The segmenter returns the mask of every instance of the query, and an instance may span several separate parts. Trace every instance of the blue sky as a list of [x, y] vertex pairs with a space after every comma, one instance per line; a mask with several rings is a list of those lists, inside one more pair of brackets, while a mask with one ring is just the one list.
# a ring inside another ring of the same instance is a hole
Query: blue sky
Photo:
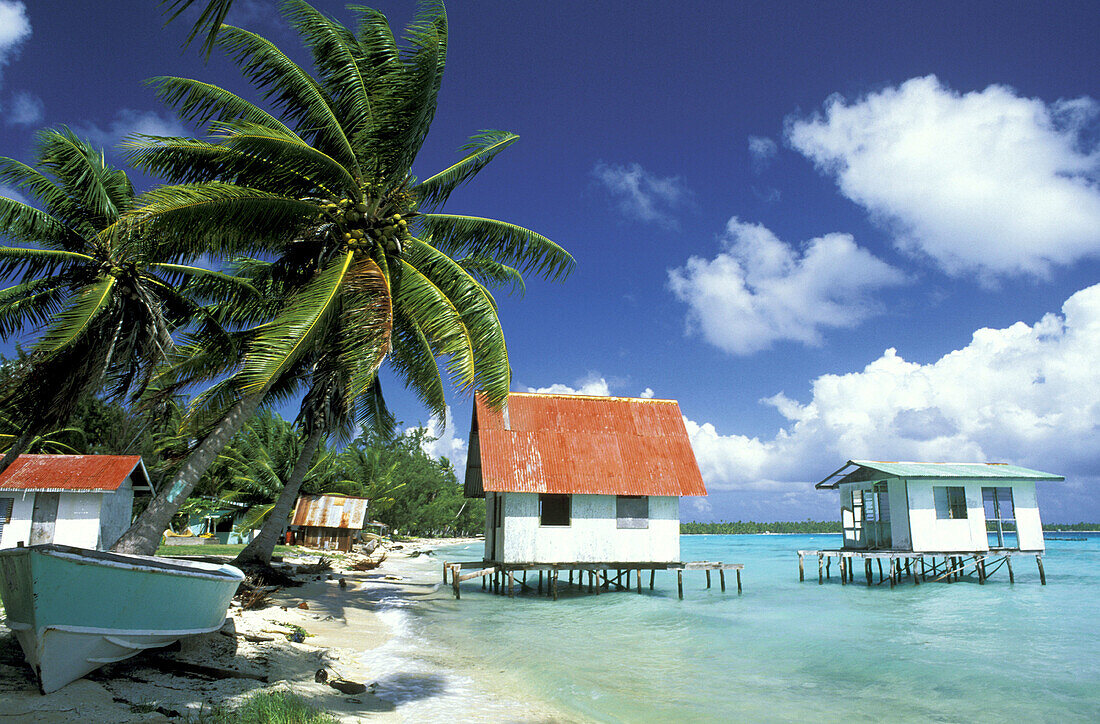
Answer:
[[[525, 298], [501, 300], [516, 390], [543, 389], [679, 399], [710, 495], [682, 505], [685, 520], [835, 518], [835, 495], [811, 487], [850, 458], [1014, 462], [1068, 477], [1039, 491], [1045, 520], [1100, 520], [1100, 374], [1100, 176], [1099, 4], [1083, 3], [525, 3], [451, 2], [448, 66], [434, 127], [415, 169], [422, 177], [451, 163], [466, 137], [484, 127], [516, 131], [522, 139], [448, 202], [451, 210], [505, 219], [538, 230], [575, 254], [578, 270], [561, 285], [530, 278]], [[158, 74], [198, 77], [248, 95], [237, 71], [217, 53], [204, 65], [196, 48], [181, 49], [188, 23], [165, 26], [156, 2], [70, 3], [0, 0], [0, 155], [29, 159], [34, 128], [65, 123], [108, 147], [130, 132], [188, 133], [141, 82]], [[230, 21], [269, 37], [304, 63], [306, 58], [268, 1], [238, 0]], [[461, 463], [472, 403], [455, 394], [450, 427], [434, 447]], [[412, 398], [390, 383], [387, 394], [407, 426], [428, 420]], [[379, 2], [396, 26], [410, 18], [411, 2]], [[316, 3], [346, 23], [352, 19], [339, 2]]]

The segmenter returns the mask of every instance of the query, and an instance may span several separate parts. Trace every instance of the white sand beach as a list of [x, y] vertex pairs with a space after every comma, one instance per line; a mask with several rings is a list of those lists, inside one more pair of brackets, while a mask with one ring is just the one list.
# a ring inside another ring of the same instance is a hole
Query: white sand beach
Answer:
[[[307, 576], [305, 585], [278, 590], [263, 609], [244, 611], [235, 600], [223, 631], [184, 640], [178, 652], [149, 654], [108, 666], [49, 695], [40, 695], [11, 631], [0, 624], [0, 722], [167, 722], [185, 720], [218, 706], [232, 707], [249, 694], [262, 689], [286, 689], [343, 721], [419, 721], [444, 715], [439, 706], [425, 708], [425, 699], [476, 699], [490, 705], [476, 710], [485, 721], [560, 721], [560, 716], [533, 703], [503, 700], [477, 673], [450, 669], [447, 655], [423, 656], [401, 632], [400, 611], [435, 594], [442, 579], [436, 560], [420, 555], [426, 550], [474, 539], [435, 539], [404, 542], [388, 550], [386, 560], [376, 569], [360, 573], [343, 567], [336, 560], [332, 571]], [[314, 679], [321, 668], [331, 678], [341, 678], [366, 685], [368, 690], [350, 696]], [[239, 672], [244, 678], [220, 678], [174, 669], [177, 662]], [[301, 644], [286, 639], [297, 625], [309, 634]], [[312, 563], [316, 556], [286, 562]], [[454, 685], [463, 691], [447, 692]]]

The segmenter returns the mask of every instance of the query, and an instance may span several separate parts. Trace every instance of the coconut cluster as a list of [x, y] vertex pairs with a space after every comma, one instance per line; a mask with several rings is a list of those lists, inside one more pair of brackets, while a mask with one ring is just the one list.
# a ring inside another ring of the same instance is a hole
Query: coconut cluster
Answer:
[[401, 253], [403, 242], [409, 239], [408, 220], [398, 213], [387, 216], [370, 216], [370, 206], [362, 202], [355, 202], [350, 199], [343, 199], [337, 202], [322, 204], [321, 209], [343, 230], [342, 239], [345, 246], [353, 250], [365, 250], [380, 242], [388, 253]]

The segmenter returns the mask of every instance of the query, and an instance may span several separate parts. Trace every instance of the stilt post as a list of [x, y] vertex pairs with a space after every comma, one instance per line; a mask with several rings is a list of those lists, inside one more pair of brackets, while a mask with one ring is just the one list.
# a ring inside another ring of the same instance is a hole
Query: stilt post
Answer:
[[1041, 585], [1046, 585], [1045, 573], [1042, 560], [1041, 555], [1037, 555], [1036, 558], [1038, 568], [1040, 576]]
[[819, 585], [822, 585], [824, 581], [823, 570], [823, 561], [824, 555], [819, 553], [818, 555], [819, 581]]
[[650, 590], [653, 590], [654, 588], [655, 569], [651, 569], [650, 572], [650, 577], [649, 586]]
[[800, 551], [798, 555], [799, 561], [799, 581], [802, 582], [804, 581], [804, 554]]
[[723, 593], [726, 587], [725, 584], [724, 569], [719, 568], [720, 588]]
[[1014, 575], [1011, 562], [1011, 556], [1006, 555], [1005, 559], [1007, 567], [1009, 578], [1010, 583], [1014, 583]]
[[681, 600], [683, 597], [683, 569], [677, 569], [678, 596]]
[[741, 571], [740, 569], [736, 569], [737, 590], [739, 596], [742, 592]]

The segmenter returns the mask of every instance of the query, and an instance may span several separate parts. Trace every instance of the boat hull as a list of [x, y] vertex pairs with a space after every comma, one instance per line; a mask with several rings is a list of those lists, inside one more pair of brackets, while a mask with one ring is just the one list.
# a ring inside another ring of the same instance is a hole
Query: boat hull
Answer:
[[6, 609], [7, 623], [19, 641], [29, 665], [35, 670], [42, 693], [52, 692], [107, 663], [123, 660], [145, 649], [167, 645], [184, 636], [215, 631], [223, 625], [227, 607], [244, 575], [234, 567], [149, 557], [122, 555], [56, 545], [0, 550], [0, 593]]

